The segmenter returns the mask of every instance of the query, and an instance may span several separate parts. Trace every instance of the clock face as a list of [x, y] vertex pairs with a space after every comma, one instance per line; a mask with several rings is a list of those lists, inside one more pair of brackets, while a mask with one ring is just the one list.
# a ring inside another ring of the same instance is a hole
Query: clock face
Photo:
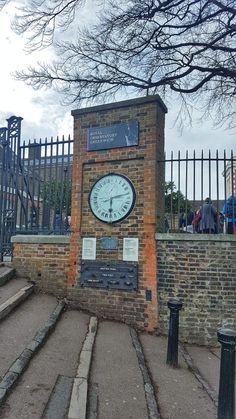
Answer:
[[93, 186], [89, 195], [89, 202], [90, 208], [94, 215], [101, 221], [108, 223], [115, 223], [122, 220], [128, 216], [134, 207], [136, 196], [134, 187], [130, 180], [125, 176], [119, 174], [111, 173], [100, 178]]

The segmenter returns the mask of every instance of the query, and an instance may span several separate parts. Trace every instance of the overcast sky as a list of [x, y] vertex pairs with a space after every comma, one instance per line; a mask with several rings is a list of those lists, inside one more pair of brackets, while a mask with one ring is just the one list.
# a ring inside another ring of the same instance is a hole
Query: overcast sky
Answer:
[[[57, 93], [47, 90], [34, 90], [23, 83], [15, 80], [13, 74], [15, 70], [19, 70], [39, 61], [47, 61], [53, 58], [53, 48], [27, 55], [24, 51], [24, 38], [20, 37], [13, 33], [10, 27], [11, 17], [15, 7], [15, 3], [11, 1], [0, 13], [0, 116], [0, 126], [6, 126], [5, 120], [12, 115], [20, 116], [24, 119], [22, 123], [22, 138], [26, 140], [30, 139], [47, 137], [65, 134], [65, 135], [72, 134], [72, 124], [71, 109], [76, 109], [75, 105], [68, 107], [62, 106], [60, 102], [62, 98]], [[168, 153], [172, 150], [181, 150], [184, 154], [187, 149], [191, 152], [195, 148], [198, 152], [202, 149], [215, 151], [216, 149], [229, 151], [235, 148], [236, 141], [235, 140], [236, 132], [228, 131], [222, 128], [214, 129], [210, 121], [206, 121], [202, 124], [197, 124], [197, 117], [194, 119], [192, 128], [186, 127], [181, 135], [174, 123], [177, 113], [176, 103], [168, 103], [169, 112], [166, 116], [166, 150]]]

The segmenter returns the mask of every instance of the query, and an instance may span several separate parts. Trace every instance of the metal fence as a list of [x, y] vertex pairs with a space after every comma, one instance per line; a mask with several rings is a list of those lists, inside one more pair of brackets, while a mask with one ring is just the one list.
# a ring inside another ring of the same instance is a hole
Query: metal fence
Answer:
[[[216, 233], [236, 233], [235, 229], [236, 223], [236, 156], [232, 149], [230, 152], [223, 151], [222, 153], [209, 151], [208, 153], [201, 152], [199, 155], [194, 151], [190, 156], [188, 152], [181, 155], [180, 151], [176, 153], [172, 152], [169, 157], [165, 156], [165, 160], [157, 162], [165, 167], [165, 206], [164, 221], [162, 224], [162, 230], [172, 232], [182, 232], [199, 233], [203, 232]], [[205, 231], [203, 219], [203, 213], [206, 212], [206, 200], [213, 206], [214, 228], [210, 227], [209, 231]]]
[[70, 137], [61, 139], [55, 138], [21, 143], [21, 118], [13, 116], [7, 120], [8, 126], [0, 129], [0, 260], [7, 256], [11, 256], [12, 250], [10, 239], [13, 234], [67, 234], [70, 229], [71, 185], [71, 173], [73, 154], [73, 141]]
[[[3, 260], [4, 256], [11, 256], [12, 250], [10, 240], [13, 234], [67, 234], [70, 230], [71, 190], [71, 183], [73, 152], [73, 140], [69, 137], [60, 139], [54, 138], [30, 142], [21, 142], [21, 124], [22, 118], [13, 116], [7, 120], [7, 127], [0, 128], [0, 260]], [[194, 151], [191, 157], [187, 151], [184, 156], [179, 151], [176, 155], [172, 152], [169, 158], [165, 156], [164, 160], [157, 162], [161, 167], [159, 172], [165, 173], [165, 185], [163, 185], [163, 194], [165, 198], [165, 209], [160, 226], [160, 231], [171, 232], [201, 232], [201, 220], [196, 227], [193, 223], [199, 210], [203, 208], [206, 197], [211, 199], [215, 210], [214, 230], [211, 229], [210, 233], [236, 233], [236, 158], [233, 151], [220, 153], [216, 151], [214, 155], [209, 151], [207, 155], [202, 152], [199, 156]]]
[[17, 230], [21, 232], [37, 232], [49, 234], [64, 234], [69, 230], [71, 202], [71, 174], [73, 154], [73, 142], [70, 137], [66, 140], [63, 136], [61, 140], [52, 138], [48, 141], [47, 137], [44, 141], [24, 143], [20, 147], [21, 175], [19, 181], [19, 189], [21, 196], [21, 204], [17, 216]]

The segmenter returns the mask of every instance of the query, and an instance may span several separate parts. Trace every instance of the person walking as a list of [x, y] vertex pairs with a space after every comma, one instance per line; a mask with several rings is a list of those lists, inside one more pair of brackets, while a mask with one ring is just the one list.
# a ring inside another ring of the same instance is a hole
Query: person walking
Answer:
[[204, 203], [203, 204], [201, 209], [200, 232], [202, 233], [211, 234], [216, 232], [215, 227], [216, 220], [217, 216], [217, 212], [215, 208], [212, 203], [212, 202], [210, 198], [206, 198]]

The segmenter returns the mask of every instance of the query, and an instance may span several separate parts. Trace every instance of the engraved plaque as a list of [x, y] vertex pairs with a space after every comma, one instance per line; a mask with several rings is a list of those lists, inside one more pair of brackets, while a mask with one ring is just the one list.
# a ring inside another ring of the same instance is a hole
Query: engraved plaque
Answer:
[[81, 267], [80, 286], [83, 287], [99, 288], [108, 289], [131, 290], [137, 290], [138, 286], [138, 264], [133, 263], [121, 262], [82, 262]]

